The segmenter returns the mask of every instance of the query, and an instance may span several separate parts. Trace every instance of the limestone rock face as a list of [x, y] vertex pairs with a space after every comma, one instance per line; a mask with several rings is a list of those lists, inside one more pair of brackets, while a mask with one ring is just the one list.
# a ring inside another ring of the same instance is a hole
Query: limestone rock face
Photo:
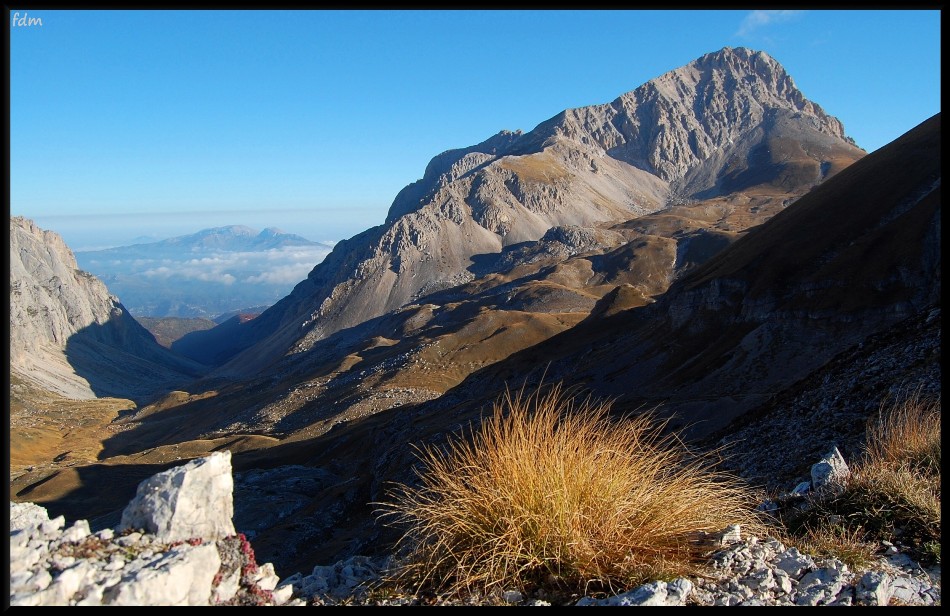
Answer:
[[[713, 157], [717, 152], [738, 142], [749, 132], [761, 127], [770, 114], [786, 112], [803, 117], [818, 132], [841, 140], [846, 139], [841, 121], [826, 114], [819, 105], [806, 99], [782, 66], [768, 54], [743, 48], [725, 48], [668, 73], [623, 96], [604, 108], [593, 107], [583, 110], [601, 110], [608, 122], [600, 121], [603, 129], [598, 133], [604, 148], [668, 181], [684, 178], [690, 170]], [[583, 118], [583, 124], [590, 125], [590, 119]], [[579, 117], [574, 125], [582, 124]]]
[[[839, 163], [848, 164], [865, 153], [845, 139], [841, 123], [802, 95], [780, 64], [763, 52], [725, 48], [648, 82], [608, 104], [566, 110], [527, 133], [503, 131], [475, 146], [441, 153], [431, 161], [421, 179], [404, 188], [394, 199], [385, 223], [336, 245], [332, 253], [287, 297], [255, 320], [245, 333], [238, 354], [219, 371], [223, 375], [253, 374], [288, 354], [304, 352], [328, 336], [419, 300], [422, 296], [470, 281], [474, 277], [472, 256], [502, 252], [505, 247], [542, 238], [553, 227], [576, 228], [615, 223], [644, 215], [693, 196], [710, 197], [766, 181], [782, 181], [789, 149], [804, 140], [816, 145], [796, 154], [810, 161], [801, 172], [814, 184]], [[789, 182], [801, 187], [801, 176]]]
[[58, 234], [40, 228], [31, 220], [21, 217], [10, 217], [10, 346], [11, 372], [42, 387], [70, 398], [87, 399], [105, 395], [135, 397], [197, 373], [197, 364], [175, 356], [158, 345], [151, 334], [135, 321], [99, 279], [79, 269], [74, 255]]
[[235, 530], [232, 522], [233, 510], [233, 479], [231, 474], [230, 451], [218, 452], [157, 474], [142, 482], [137, 489], [136, 495], [123, 512], [119, 530], [132, 529], [143, 529], [161, 541], [177, 541], [197, 537], [216, 539], [235, 534]]
[[77, 520], [65, 530], [63, 515], [49, 521], [45, 508], [31, 503], [11, 503], [10, 560], [10, 605], [41, 606], [188, 606], [227, 605], [231, 606], [304, 605], [304, 600], [293, 598], [294, 588], [286, 582], [278, 588], [280, 580], [271, 563], [258, 564], [252, 547], [243, 534], [236, 535], [230, 517], [232, 509], [230, 452], [226, 451], [192, 461], [144, 480], [140, 494], [128, 505], [126, 522], [146, 533], [127, 528], [119, 532], [107, 527], [93, 534], [87, 520]]
[[[64, 350], [70, 337], [79, 331], [94, 325], [102, 326], [108, 322], [115, 312], [117, 317], [122, 314], [117, 298], [110, 296], [104, 284], [94, 277], [79, 270], [74, 256], [58, 234], [40, 229], [30, 220], [20, 217], [12, 217], [10, 225], [10, 341], [11, 367], [29, 370], [41, 369], [39, 357]], [[73, 386], [77, 394], [84, 388], [77, 378]], [[84, 397], [95, 397], [86, 383]]]
[[216, 546], [212, 543], [195, 546], [183, 545], [171, 549], [159, 560], [154, 562], [136, 563], [125, 568], [122, 576], [128, 581], [112, 586], [104, 597], [105, 603], [118, 606], [169, 605], [193, 606], [208, 605], [211, 597], [210, 588], [221, 563]]
[[46, 508], [29, 502], [21, 503], [15, 503], [11, 501], [10, 522], [10, 527], [11, 531], [37, 526], [50, 520]]

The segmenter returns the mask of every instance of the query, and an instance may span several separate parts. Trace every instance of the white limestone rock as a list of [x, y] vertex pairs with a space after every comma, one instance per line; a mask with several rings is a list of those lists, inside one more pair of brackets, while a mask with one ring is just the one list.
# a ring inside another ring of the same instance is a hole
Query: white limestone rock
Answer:
[[806, 574], [800, 579], [795, 600], [796, 605], [805, 605], [812, 606], [822, 604], [826, 605], [835, 601], [844, 584], [844, 571], [834, 567], [822, 567]]
[[29, 529], [38, 526], [43, 522], [49, 521], [48, 512], [44, 507], [29, 502], [21, 503], [17, 503], [10, 501], [10, 529], [11, 533], [17, 530]]
[[151, 534], [158, 540], [168, 542], [196, 537], [216, 539], [235, 534], [232, 518], [233, 514], [233, 483], [229, 451], [218, 452], [157, 474], [139, 484], [136, 495], [123, 512], [118, 531], [131, 528], [142, 529]]
[[857, 586], [856, 593], [856, 599], [859, 604], [875, 606], [886, 606], [890, 600], [891, 594], [890, 586], [891, 582], [891, 578], [886, 572], [873, 571], [869, 571], [863, 574]]
[[236, 595], [240, 588], [240, 581], [241, 573], [240, 569], [236, 569], [227, 576], [222, 579], [218, 586], [214, 588], [212, 600], [212, 604], [223, 603], [229, 601]]
[[668, 583], [661, 581], [650, 582], [625, 593], [604, 599], [594, 599], [590, 597], [585, 597], [576, 602], [575, 606], [677, 606], [684, 605], [693, 587], [692, 583], [687, 578], [679, 578]]
[[741, 540], [741, 529], [739, 524], [734, 524], [729, 526], [720, 533], [719, 540], [721, 545], [728, 545], [737, 542]]
[[171, 549], [155, 561], [137, 561], [126, 567], [120, 583], [106, 590], [102, 599], [105, 605], [141, 606], [146, 605], [189, 606], [209, 605], [212, 594], [212, 582], [221, 565], [216, 546], [212, 543], [195, 546], [184, 544]]
[[90, 528], [87, 520], [76, 520], [72, 526], [64, 531], [59, 540], [59, 543], [78, 543], [80, 542], [91, 534]]
[[840, 485], [850, 474], [850, 470], [838, 448], [834, 447], [830, 452], [825, 455], [822, 459], [811, 467], [811, 482], [814, 490], [819, 490], [834, 485]]
[[815, 567], [814, 560], [809, 556], [800, 553], [797, 548], [790, 548], [780, 556], [776, 563], [777, 568], [781, 569], [791, 577], [797, 579], [799, 578], [808, 570]]

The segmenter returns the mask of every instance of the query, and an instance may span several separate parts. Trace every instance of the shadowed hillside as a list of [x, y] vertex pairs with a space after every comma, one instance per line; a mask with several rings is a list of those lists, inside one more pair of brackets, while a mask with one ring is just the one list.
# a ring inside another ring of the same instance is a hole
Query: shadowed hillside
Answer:
[[11, 372], [39, 387], [76, 399], [110, 396], [144, 401], [168, 391], [200, 375], [204, 366], [175, 354], [157, 344], [153, 336], [132, 318], [115, 296], [111, 296], [103, 283], [78, 267], [74, 255], [57, 234], [39, 228], [27, 219], [15, 217], [11, 219], [10, 316]]

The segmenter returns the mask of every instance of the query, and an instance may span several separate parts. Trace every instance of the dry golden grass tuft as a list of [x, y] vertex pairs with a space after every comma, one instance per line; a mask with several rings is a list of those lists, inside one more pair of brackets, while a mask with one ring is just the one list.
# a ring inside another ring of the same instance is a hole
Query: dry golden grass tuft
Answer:
[[393, 576], [394, 583], [422, 590], [456, 593], [508, 589], [563, 591], [621, 590], [654, 579], [670, 579], [697, 571], [709, 549], [700, 537], [739, 522], [752, 532], [763, 529], [754, 512], [755, 498], [741, 483], [712, 470], [707, 458], [691, 455], [674, 436], [662, 436], [663, 425], [647, 415], [610, 419], [610, 404], [572, 396], [558, 385], [531, 394], [506, 392], [470, 439], [451, 440], [445, 450], [429, 447], [419, 453], [423, 467], [418, 486], [397, 485], [388, 503], [378, 503], [383, 518], [407, 528], [401, 542], [410, 554]]
[[863, 530], [854, 528], [850, 528], [840, 523], [835, 523], [824, 520], [813, 526], [805, 528], [800, 536], [783, 537], [783, 543], [789, 546], [797, 547], [801, 552], [813, 555], [835, 557], [845, 563], [853, 570], [859, 571], [869, 568], [875, 560], [877, 545], [865, 540]]
[[[839, 521], [833, 528], [839, 537], [828, 537], [827, 543], [841, 542], [839, 549], [844, 555], [870, 542], [890, 541], [911, 547], [923, 561], [939, 561], [941, 533], [940, 442], [941, 424], [939, 400], [923, 399], [918, 391], [901, 402], [882, 409], [877, 418], [868, 425], [865, 456], [852, 469], [852, 473], [840, 490], [819, 492], [810, 498], [811, 508], [791, 520], [789, 525], [795, 534], [815, 542], [817, 537], [828, 532], [827, 519]], [[846, 536], [852, 539], [849, 545], [842, 539]]]
[[940, 476], [941, 430], [941, 408], [938, 400], [929, 400], [922, 398], [919, 391], [910, 395], [901, 403], [889, 410], [882, 409], [876, 421], [869, 426], [867, 438], [867, 465], [897, 469], [902, 468], [929, 477]]

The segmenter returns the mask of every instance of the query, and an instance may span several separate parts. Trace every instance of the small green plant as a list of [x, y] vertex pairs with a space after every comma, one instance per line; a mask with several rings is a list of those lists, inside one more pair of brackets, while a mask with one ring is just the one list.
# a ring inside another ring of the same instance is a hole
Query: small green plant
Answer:
[[928, 562], [932, 562], [936, 564], [941, 564], [941, 545], [939, 541], [928, 541], [921, 546], [920, 551], [921, 553]]
[[750, 490], [736, 480], [714, 471], [707, 458], [689, 453], [673, 436], [662, 436], [663, 425], [646, 414], [611, 420], [609, 404], [571, 396], [558, 385], [530, 394], [508, 392], [494, 405], [492, 417], [485, 419], [469, 438], [450, 440], [444, 450], [428, 446], [419, 452], [422, 467], [418, 486], [399, 485], [392, 491], [390, 503], [379, 503], [382, 516], [406, 529], [401, 543], [410, 553], [393, 577], [419, 590], [456, 593], [478, 591], [486, 593], [509, 588], [566, 592], [627, 589], [648, 580], [670, 579], [697, 571], [709, 550], [700, 537], [739, 522], [752, 532], [763, 527], [754, 513], [755, 498]]

